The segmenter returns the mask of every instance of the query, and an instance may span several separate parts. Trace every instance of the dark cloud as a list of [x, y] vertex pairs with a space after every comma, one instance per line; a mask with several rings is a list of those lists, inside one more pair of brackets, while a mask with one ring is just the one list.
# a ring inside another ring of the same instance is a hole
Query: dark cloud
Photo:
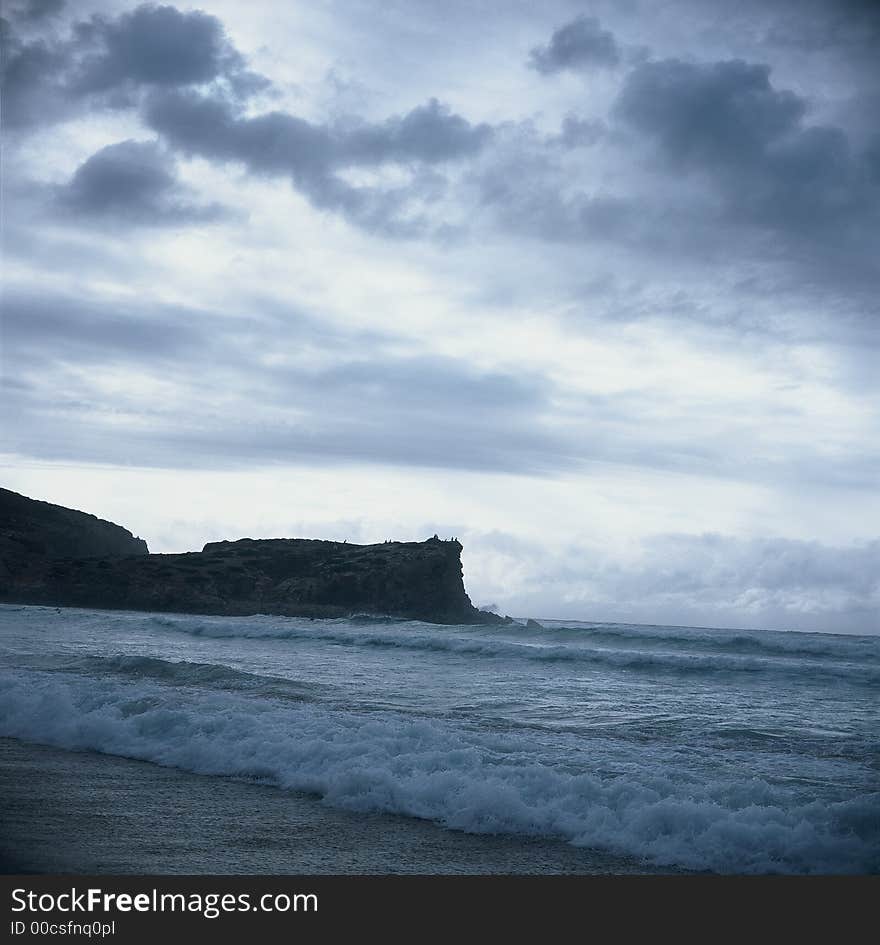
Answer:
[[321, 125], [284, 112], [274, 112], [247, 118], [226, 98], [179, 91], [153, 94], [146, 103], [145, 120], [172, 148], [214, 160], [240, 162], [253, 173], [286, 177], [318, 207], [340, 211], [364, 226], [393, 231], [411, 198], [429, 195], [436, 180], [417, 176], [410, 187], [352, 186], [339, 173], [347, 169], [372, 168], [393, 164], [416, 168], [441, 164], [474, 155], [482, 149], [493, 133], [489, 125], [472, 125], [435, 100], [380, 123]]
[[[552, 387], [548, 382], [528, 376], [480, 370], [454, 359], [427, 355], [409, 357], [388, 354], [387, 346], [396, 340], [330, 329], [316, 320], [290, 312], [231, 315], [136, 300], [82, 299], [40, 292], [9, 292], [5, 300], [2, 351], [11, 448], [46, 458], [109, 462], [131, 462], [154, 467], [237, 467], [257, 462], [353, 463], [368, 462], [461, 469], [547, 472], [567, 465], [563, 441], [543, 421]], [[299, 356], [305, 348], [319, 356], [304, 364]], [[276, 360], [286, 353], [296, 356], [292, 367]], [[264, 361], [267, 349], [276, 356], [275, 364]], [[133, 421], [120, 428], [120, 417]]]
[[188, 357], [194, 354], [201, 336], [196, 327], [197, 314], [183, 307], [156, 306], [149, 309], [123, 301], [111, 303], [43, 292], [8, 289], [4, 292], [2, 328], [5, 373], [11, 379], [21, 372], [27, 373], [38, 365], [89, 364], [164, 360], [169, 357]]
[[611, 193], [599, 188], [586, 190], [584, 176], [559, 159], [575, 149], [594, 145], [607, 135], [602, 127], [572, 119], [564, 124], [560, 135], [544, 139], [529, 135], [509, 136], [470, 177], [476, 199], [481, 206], [491, 210], [494, 224], [505, 233], [525, 235], [551, 243], [607, 241], [641, 244], [647, 240], [655, 212], [652, 206], [643, 201]]
[[218, 205], [201, 206], [193, 202], [176, 178], [174, 159], [154, 142], [128, 140], [102, 148], [79, 166], [68, 183], [57, 192], [56, 203], [61, 212], [74, 215], [80, 223], [85, 218], [95, 218], [135, 224], [160, 225], [206, 222], [220, 218], [225, 214]]
[[491, 136], [491, 128], [485, 124], [474, 126], [435, 99], [431, 99], [427, 104], [415, 108], [403, 116], [393, 117], [377, 125], [362, 125], [336, 131], [337, 161], [343, 165], [357, 165], [415, 161], [433, 164], [457, 159], [477, 153]]
[[550, 74], [565, 70], [581, 70], [597, 67], [614, 67], [620, 62], [621, 52], [614, 35], [603, 28], [595, 17], [581, 16], [557, 29], [546, 46], [535, 47], [531, 52], [530, 66], [543, 74]]
[[320, 176], [339, 168], [377, 166], [386, 163], [441, 163], [477, 153], [492, 133], [488, 125], [473, 126], [434, 99], [406, 114], [378, 124], [318, 125], [284, 112], [273, 112], [252, 118], [242, 117], [234, 105], [224, 98], [178, 92], [151, 96], [144, 115], [148, 123], [172, 144], [184, 151], [216, 159], [239, 161], [258, 173], [298, 176], [304, 178]]
[[218, 19], [198, 11], [185, 14], [170, 6], [143, 5], [112, 20], [96, 17], [77, 26], [78, 37], [82, 43], [94, 43], [99, 50], [81, 60], [75, 82], [78, 90], [84, 92], [99, 92], [130, 82], [138, 84], [169, 86], [205, 84], [224, 74], [233, 73], [243, 68], [243, 59], [226, 40], [222, 24]]
[[854, 154], [847, 137], [840, 128], [807, 124], [808, 102], [790, 91], [778, 90], [771, 84], [769, 67], [736, 60], [703, 64], [668, 60], [641, 64], [629, 73], [616, 105], [616, 115], [631, 128], [655, 143], [657, 152], [670, 170], [702, 173], [723, 197], [725, 220], [748, 223], [786, 234], [790, 239], [825, 247], [842, 246], [860, 253], [878, 219], [880, 191], [868, 172], [867, 156]]
[[221, 82], [228, 95], [245, 96], [267, 85], [266, 80], [246, 70], [244, 60], [229, 42], [219, 19], [200, 12], [182, 13], [173, 7], [144, 4], [114, 19], [98, 15], [75, 23], [68, 38], [55, 41], [39, 38], [26, 42], [7, 24], [4, 30], [3, 106], [5, 126], [16, 129], [52, 123], [88, 107], [129, 107], [137, 104], [139, 90], [153, 86], [168, 87], [197, 86]]
[[860, 57], [866, 54], [876, 55], [880, 48], [880, 5], [874, 0], [815, 0], [809, 3], [788, 1], [777, 6], [776, 15], [767, 30], [764, 39], [770, 45], [794, 47], [809, 52], [829, 50], [841, 51], [850, 56]]
[[57, 15], [65, 7], [65, 0], [19, 0], [10, 4], [8, 11], [11, 18], [22, 20], [26, 22], [35, 22], [51, 16]]
[[[475, 194], [501, 230], [556, 242], [610, 242], [631, 251], [634, 266], [648, 254], [682, 270], [747, 264], [765, 269], [764, 283], [799, 284], [801, 298], [795, 305], [814, 309], [819, 298], [828, 311], [839, 310], [843, 296], [866, 318], [877, 309], [872, 300], [880, 285], [873, 246], [880, 223], [880, 183], [876, 137], [860, 149], [840, 127], [810, 122], [810, 103], [802, 96], [774, 86], [769, 66], [736, 60], [704, 63], [664, 60], [639, 63], [626, 74], [605, 128], [594, 122], [569, 116], [559, 136], [543, 139], [525, 134], [499, 134], [496, 148], [471, 176]], [[568, 153], [582, 136], [594, 147], [581, 174]], [[598, 181], [587, 169], [588, 164], [603, 169]]]
[[569, 149], [593, 146], [607, 134], [607, 127], [603, 121], [594, 119], [585, 119], [572, 115], [568, 115], [563, 120], [559, 136], [551, 139], [551, 143], [558, 143], [565, 148]]
[[618, 115], [633, 126], [656, 139], [665, 155], [674, 163], [687, 166], [722, 165], [739, 165], [762, 158], [771, 144], [797, 129], [806, 111], [806, 103], [792, 92], [774, 90], [770, 83], [770, 67], [737, 61], [700, 64], [667, 60], [642, 64], [628, 74], [616, 107]]
[[0, 107], [6, 132], [33, 125], [48, 124], [61, 119], [70, 110], [70, 101], [61, 77], [68, 62], [65, 50], [42, 40], [27, 42], [21, 41], [7, 21], [0, 20]]

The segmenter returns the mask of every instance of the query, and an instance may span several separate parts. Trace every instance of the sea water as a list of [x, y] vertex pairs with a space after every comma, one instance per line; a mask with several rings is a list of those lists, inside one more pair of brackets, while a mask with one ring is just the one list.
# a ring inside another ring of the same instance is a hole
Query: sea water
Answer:
[[272, 616], [216, 617], [10, 606], [0, 606], [0, 736], [132, 758], [203, 774], [258, 780], [286, 790], [315, 793], [329, 805], [353, 811], [395, 813], [432, 821], [453, 831], [559, 838], [578, 846], [634, 858], [649, 867], [735, 873], [880, 872], [880, 637], [548, 621], [541, 625], [445, 626], [372, 617], [320, 620]]

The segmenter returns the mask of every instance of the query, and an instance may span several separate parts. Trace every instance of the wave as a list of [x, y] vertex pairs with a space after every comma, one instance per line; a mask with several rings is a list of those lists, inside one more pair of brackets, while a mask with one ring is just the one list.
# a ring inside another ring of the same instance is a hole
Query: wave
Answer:
[[55, 654], [15, 655], [6, 655], [6, 665], [52, 672], [69, 673], [91, 677], [117, 676], [151, 680], [172, 685], [254, 693], [263, 696], [298, 701], [306, 701], [325, 696], [333, 687], [326, 684], [309, 683], [284, 677], [248, 672], [224, 665], [186, 661], [174, 661], [142, 655], [93, 656], [87, 655], [71, 656]]
[[[456, 650], [492, 656], [494, 644], [499, 655], [514, 655], [515, 651], [502, 649], [503, 642], [531, 648], [535, 659], [553, 659], [561, 655], [554, 644], [567, 649], [583, 646], [644, 654], [660, 651], [681, 655], [773, 658], [857, 665], [869, 670], [872, 682], [880, 671], [880, 636], [783, 631], [722, 629], [547, 620], [527, 627], [525, 620], [502, 626], [472, 625], [439, 626], [423, 622], [366, 614], [343, 618], [305, 618], [259, 615], [233, 617], [183, 614], [156, 614], [120, 611], [111, 612], [64, 608], [64, 621], [73, 625], [107, 627], [111, 625], [171, 631], [212, 638], [307, 639], [366, 646], [410, 646], [416, 649]], [[54, 607], [0, 605], [0, 616], [18, 611], [40, 624], [45, 615], [63, 613]]]
[[565, 635], [580, 635], [610, 643], [667, 644], [683, 644], [690, 648], [721, 650], [744, 654], [776, 654], [793, 657], [844, 658], [855, 660], [862, 658], [877, 660], [880, 656], [880, 638], [868, 636], [764, 630], [728, 630], [720, 629], [596, 623], [570, 625], [554, 621], [543, 624], [544, 631]]
[[[414, 622], [353, 624], [347, 620], [303, 621], [291, 618], [199, 618], [156, 615], [147, 619], [157, 628], [193, 636], [218, 639], [303, 640], [331, 643], [342, 646], [426, 650], [460, 655], [542, 662], [579, 662], [596, 666], [645, 672], [676, 674], [725, 674], [736, 673], [769, 674], [814, 680], [828, 677], [866, 684], [880, 684], [880, 666], [845, 658], [808, 659], [802, 651], [784, 649], [758, 653], [691, 652], [687, 649], [641, 649], [634, 645], [616, 648], [592, 646], [596, 636], [579, 630], [580, 636], [571, 642], [559, 642], [559, 636], [549, 639], [538, 631], [511, 637], [510, 630], [488, 630], [476, 627], [435, 630], [430, 625]], [[622, 632], [632, 644], [642, 644], [642, 634]], [[849, 650], [843, 650], [844, 656], [853, 656]], [[675, 636], [668, 639], [678, 641], [685, 638]]]
[[413, 718], [390, 712], [354, 713], [305, 702], [280, 703], [247, 693], [169, 687], [149, 676], [106, 677], [98, 687], [88, 676], [7, 669], [0, 676], [0, 734], [80, 750], [92, 750], [155, 762], [199, 773], [258, 779], [279, 787], [319, 794], [330, 804], [354, 810], [391, 812], [435, 821], [450, 828], [475, 833], [514, 833], [563, 838], [574, 844], [634, 856], [659, 865], [720, 872], [880, 872], [880, 794], [865, 792], [847, 800], [815, 799], [798, 788], [739, 773], [737, 768], [717, 764], [710, 777], [696, 775], [685, 762], [674, 763], [666, 753], [645, 751], [620, 774], [603, 774], [601, 757], [577, 770], [571, 763], [542, 762], [538, 745], [526, 734], [490, 733], [436, 719]]

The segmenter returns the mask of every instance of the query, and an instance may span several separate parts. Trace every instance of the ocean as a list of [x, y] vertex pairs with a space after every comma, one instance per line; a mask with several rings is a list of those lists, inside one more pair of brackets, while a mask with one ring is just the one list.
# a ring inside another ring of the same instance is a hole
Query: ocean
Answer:
[[[374, 617], [322, 620], [272, 616], [218, 617], [0, 605], [0, 728], [9, 760], [0, 788], [10, 796], [7, 846], [27, 865], [27, 844], [50, 846], [45, 832], [65, 829], [69, 851], [77, 849], [76, 832], [95, 834], [95, 817], [118, 824], [117, 808], [148, 812], [138, 829], [158, 844], [156, 856], [144, 858], [118, 829], [99, 854], [83, 839], [81, 860], [45, 861], [29, 868], [127, 872], [290, 872], [291, 863], [328, 872], [565, 872], [878, 873], [880, 865], [880, 637], [558, 621], [498, 626], [444, 626]], [[207, 860], [185, 846], [202, 829], [230, 838], [248, 821], [247, 838]], [[311, 838], [306, 859], [290, 859], [305, 830]]]

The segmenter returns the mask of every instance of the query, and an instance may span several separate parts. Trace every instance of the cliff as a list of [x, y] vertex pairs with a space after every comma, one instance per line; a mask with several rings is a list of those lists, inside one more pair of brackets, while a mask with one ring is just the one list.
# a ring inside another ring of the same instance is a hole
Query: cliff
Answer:
[[[465, 591], [460, 558], [462, 547], [457, 541], [391, 542], [367, 546], [307, 539], [284, 539], [224, 541], [206, 544], [202, 551], [179, 554], [146, 554], [146, 545], [119, 544], [120, 551], [93, 552], [91, 540], [76, 544], [71, 533], [66, 546], [54, 540], [62, 522], [101, 522], [93, 517], [56, 506], [47, 508], [83, 518], [40, 517], [44, 509], [27, 519], [19, 504], [15, 525], [9, 524], [0, 503], [0, 537], [12, 532], [18, 536], [11, 545], [0, 544], [0, 601], [99, 608], [233, 615], [260, 613], [321, 617], [347, 616], [355, 612], [388, 615], [441, 623], [492, 623], [501, 619], [474, 609]], [[136, 542], [123, 528], [102, 522]], [[21, 521], [30, 523], [31, 533], [21, 533]], [[65, 556], [55, 553], [62, 547], [75, 550]], [[17, 499], [38, 506], [47, 506], [16, 495]]]
[[83, 512], [28, 498], [6, 489], [0, 489], [0, 593], [4, 584], [13, 583], [18, 576], [35, 566], [40, 568], [46, 560], [97, 556], [147, 556], [149, 551], [146, 542], [120, 526]]

